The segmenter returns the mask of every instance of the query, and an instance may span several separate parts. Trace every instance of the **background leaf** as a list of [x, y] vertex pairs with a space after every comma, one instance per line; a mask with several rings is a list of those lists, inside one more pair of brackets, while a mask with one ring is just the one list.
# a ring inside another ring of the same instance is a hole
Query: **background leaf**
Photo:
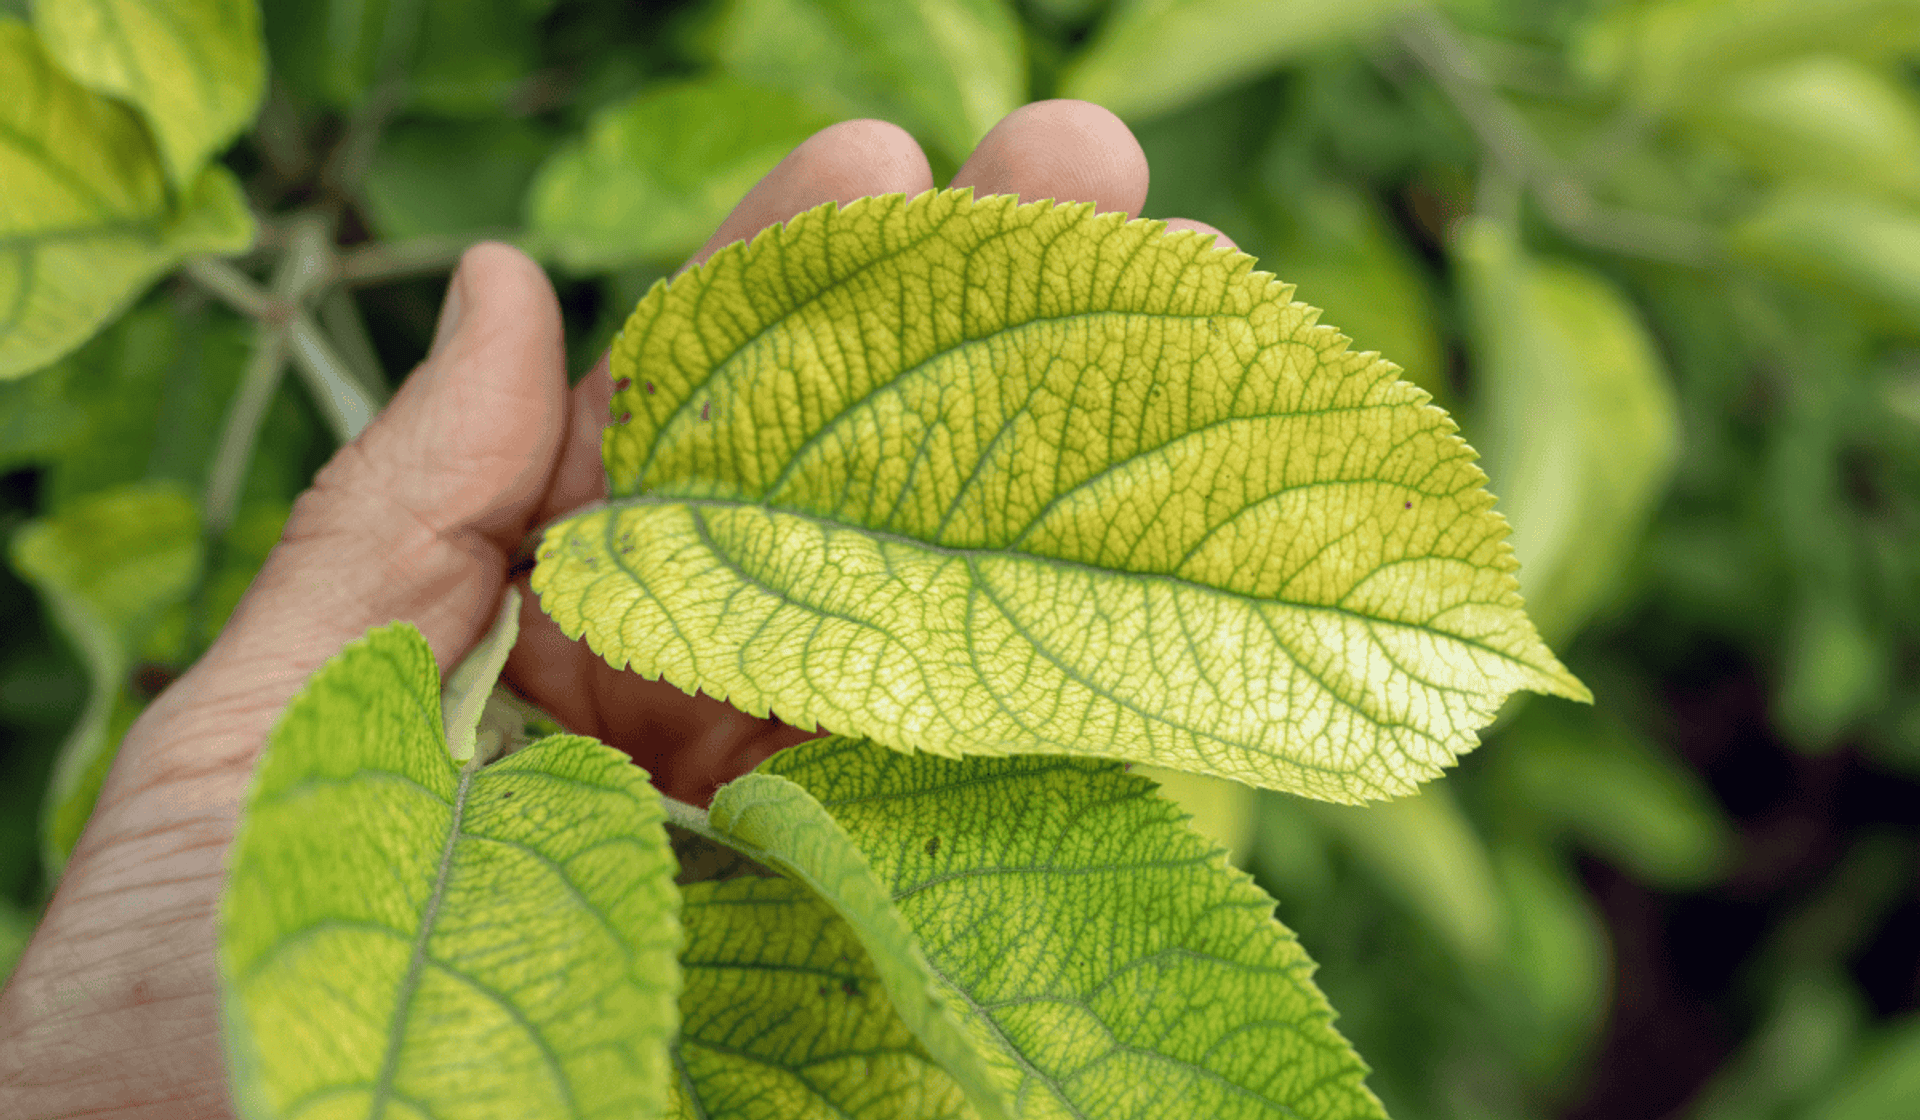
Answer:
[[81, 655], [91, 680], [87, 707], [59, 751], [42, 815], [42, 849], [49, 880], [55, 880], [85, 825], [118, 744], [140, 705], [128, 695], [136, 656], [165, 609], [183, 600], [199, 576], [202, 559], [199, 513], [180, 486], [164, 482], [134, 484], [92, 495], [49, 519], [29, 523], [13, 537], [11, 552], [12, 565], [40, 594], [53, 618]]
[[1584, 690], [1541, 644], [1520, 609], [1505, 530], [1452, 423], [1382, 360], [1358, 353], [1245, 256], [1115, 214], [950, 192], [819, 208], [650, 292], [614, 347], [615, 415], [604, 446], [614, 504], [548, 530], [533, 581], [546, 611], [608, 659], [788, 720], [940, 753], [1058, 752], [1127, 758], [1345, 802], [1406, 792], [1466, 750], [1505, 694], [1520, 687], [1584, 699]]
[[1664, 368], [1634, 309], [1602, 278], [1573, 268], [1538, 263], [1525, 258], [1510, 231], [1478, 221], [1462, 231], [1457, 248], [1473, 308], [1476, 342], [1481, 352], [1477, 388], [1480, 442], [1514, 530], [1513, 543], [1529, 614], [1550, 641], [1570, 635], [1619, 590], [1634, 548], [1671, 472], [1679, 439], [1676, 406]]
[[847, 924], [802, 885], [785, 879], [747, 877], [690, 884], [683, 888], [682, 917], [687, 937], [682, 952], [681, 1030], [676, 1043], [675, 1116], [697, 1120], [972, 1120], [961, 1090], [927, 1054], [885, 997], [880, 974]]
[[1094, 41], [1062, 78], [1061, 95], [1097, 102], [1125, 118], [1146, 118], [1165, 113], [1314, 50], [1341, 44], [1372, 32], [1409, 4], [1407, 0], [1296, 0], [1279, 6], [1262, 0], [1123, 0], [1100, 26]]
[[237, 181], [223, 167], [210, 167], [184, 188], [178, 208], [170, 208], [157, 153], [133, 113], [75, 84], [45, 55], [24, 23], [0, 16], [0, 73], [8, 74], [17, 93], [0, 101], [0, 180], [8, 184], [9, 203], [0, 216], [0, 378], [42, 367], [78, 345], [129, 303], [150, 280], [189, 254], [243, 251], [253, 240], [253, 225]]
[[782, 751], [761, 767], [810, 789], [861, 850], [908, 923], [919, 932], [928, 960], [1024, 1116], [1380, 1117], [1379, 1104], [1360, 1082], [1366, 1069], [1331, 1025], [1332, 1013], [1308, 977], [1313, 967], [1287, 930], [1272, 919], [1272, 901], [1226, 863], [1224, 853], [1182, 825], [1178, 808], [1115, 764], [1057, 758], [949, 760], [899, 754], [868, 742], [825, 738]]
[[585, 141], [555, 153], [541, 168], [528, 199], [528, 223], [563, 262], [576, 269], [608, 268], [640, 262], [678, 261], [703, 244], [739, 198], [801, 141], [832, 119], [780, 92], [717, 76], [641, 93], [596, 115]]
[[794, 93], [834, 119], [871, 115], [906, 125], [935, 155], [954, 167], [998, 120], [1024, 101], [1026, 68], [1020, 25], [1005, 0], [732, 0], [716, 33], [716, 57], [728, 70], [748, 80]]
[[579, 736], [550, 737], [491, 766], [454, 767], [440, 724], [440, 687], [431, 650], [410, 623], [371, 631], [321, 668], [281, 718], [259, 763], [234, 845], [220, 920], [219, 949], [228, 1054], [237, 1106], [247, 1118], [297, 1116], [324, 1099], [331, 1109], [380, 1110], [388, 1104], [442, 1117], [497, 1115], [503, 1107], [526, 1115], [656, 1116], [667, 1102], [667, 1041], [675, 1028], [678, 932], [672, 862], [657, 796], [625, 755]]
[[205, 164], [246, 127], [259, 107], [266, 86], [266, 61], [257, 0], [35, 0], [35, 26], [50, 56], [89, 89], [133, 103], [151, 126], [171, 181], [181, 187], [193, 182]]

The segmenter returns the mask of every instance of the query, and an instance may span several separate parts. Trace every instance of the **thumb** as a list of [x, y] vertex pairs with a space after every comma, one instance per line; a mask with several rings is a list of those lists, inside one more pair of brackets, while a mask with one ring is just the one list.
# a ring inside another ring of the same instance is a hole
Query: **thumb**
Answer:
[[[384, 410], [356, 439], [340, 449], [296, 503], [280, 541], [211, 650], [148, 711], [138, 739], [154, 758], [122, 758], [127, 770], [248, 768], [278, 713], [318, 666], [369, 628], [404, 618], [424, 632], [444, 675], [476, 641], [494, 614], [512, 555], [549, 484], [567, 422], [567, 389], [558, 301], [543, 271], [520, 251], [498, 243], [470, 248], [450, 281], [432, 350]], [[118, 764], [101, 798], [105, 804], [122, 778]]]

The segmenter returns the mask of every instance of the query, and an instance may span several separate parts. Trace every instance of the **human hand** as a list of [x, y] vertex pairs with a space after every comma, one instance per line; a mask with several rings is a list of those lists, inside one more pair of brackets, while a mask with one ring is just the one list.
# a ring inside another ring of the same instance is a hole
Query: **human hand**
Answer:
[[[280, 543], [210, 651], [150, 707], [125, 738], [93, 815], [41, 924], [0, 1000], [0, 1117], [230, 1117], [213, 944], [225, 857], [256, 758], [278, 714], [320, 664], [371, 627], [406, 618], [424, 633], [444, 675], [468, 653], [492, 620], [521, 542], [532, 530], [606, 494], [599, 445], [612, 391], [605, 360], [572, 391], [566, 383], [558, 302], [542, 270], [514, 249], [493, 243], [469, 250], [451, 283], [432, 351], [373, 425], [337, 454], [297, 503]], [[812, 735], [611, 667], [580, 642], [568, 641], [526, 592], [519, 637], [504, 680], [567, 727], [628, 751], [667, 793], [695, 803], [775, 750]], [[1084, 102], [1031, 104], [1011, 114], [983, 139], [952, 182], [979, 192], [1084, 201], [1136, 217], [1147, 197], [1148, 169], [1137, 143], [1117, 117]], [[822, 203], [897, 192], [912, 196], [933, 186], [925, 155], [902, 129], [878, 121], [851, 121], [817, 133], [755, 186], [693, 260]], [[1218, 233], [1198, 222], [1169, 224]]]

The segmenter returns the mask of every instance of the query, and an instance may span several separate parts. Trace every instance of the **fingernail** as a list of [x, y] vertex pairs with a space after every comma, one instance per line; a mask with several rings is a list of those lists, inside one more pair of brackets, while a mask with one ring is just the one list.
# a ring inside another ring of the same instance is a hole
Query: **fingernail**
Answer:
[[450, 278], [438, 319], [434, 336], [427, 356], [430, 360], [439, 354], [449, 339], [456, 333], [461, 316], [463, 303], [462, 288], [462, 276], [464, 269], [464, 258]]

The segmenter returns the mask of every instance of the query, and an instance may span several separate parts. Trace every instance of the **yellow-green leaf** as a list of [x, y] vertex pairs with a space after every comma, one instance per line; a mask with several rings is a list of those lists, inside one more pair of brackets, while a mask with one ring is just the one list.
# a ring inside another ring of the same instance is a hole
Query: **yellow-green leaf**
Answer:
[[219, 917], [218, 962], [234, 1101], [245, 1120], [298, 1116], [593, 1117], [659, 1116], [668, 1099], [668, 1044], [677, 1020], [677, 895], [659, 798], [624, 754], [577, 735], [549, 737], [492, 765], [454, 763], [442, 726], [440, 686], [432, 651], [411, 623], [376, 629], [325, 664], [281, 717], [258, 765], [229, 860], [230, 874]]
[[802, 885], [784, 878], [746, 877], [685, 885], [681, 910], [687, 940], [682, 950], [681, 1030], [675, 1045], [674, 1116], [686, 1120], [974, 1120], [957, 1085], [927, 1053], [888, 1002], [879, 972], [849, 925]]
[[5, 202], [0, 204], [0, 378], [40, 368], [77, 346], [135, 297], [148, 282], [189, 254], [241, 251], [252, 242], [253, 224], [237, 180], [221, 166], [209, 167], [183, 189], [177, 205], [170, 204], [159, 157], [142, 126], [129, 110], [79, 86], [45, 55], [24, 22], [0, 18], [0, 78], [9, 94], [0, 101], [0, 181], [6, 184]]
[[967, 1037], [938, 974], [931, 969], [919, 941], [858, 849], [838, 824], [805, 788], [775, 773], [753, 773], [728, 784], [715, 796], [710, 813], [711, 826], [724, 836], [740, 841], [754, 858], [804, 884], [831, 907], [867, 949], [886, 994], [904, 1024], [963, 1091], [982, 1120], [1018, 1116], [1007, 1107], [1011, 1098], [995, 1085], [983, 1056]]
[[206, 163], [240, 133], [255, 115], [264, 93], [266, 64], [257, 0], [35, 0], [35, 26], [50, 55], [87, 88], [130, 102], [143, 114], [153, 131], [171, 180], [181, 187], [192, 182]]
[[1332, 1025], [1333, 1012], [1310, 979], [1313, 965], [1290, 932], [1273, 918], [1273, 901], [1226, 862], [1224, 851], [1183, 825], [1179, 807], [1155, 795], [1152, 784], [1112, 763], [1054, 757], [955, 760], [903, 755], [868, 742], [833, 738], [809, 742], [774, 755], [750, 780], [778, 774], [809, 792], [859, 851], [924, 950], [942, 993], [961, 1011], [967, 1032], [1023, 1118], [1382, 1120], [1381, 1106], [1363, 1083], [1366, 1067]]
[[1920, 208], [1835, 188], [1793, 185], [1777, 192], [1732, 231], [1732, 245], [1740, 255], [1790, 279], [1824, 293], [1906, 337], [1920, 336]]
[[1472, 746], [1506, 694], [1524, 688], [1585, 699], [1586, 692], [1541, 643], [1521, 609], [1507, 529], [1451, 420], [1375, 354], [1358, 352], [1245, 255], [1093, 209], [931, 191], [910, 203], [896, 195], [814, 210], [648, 293], [614, 347], [615, 415], [604, 449], [614, 502], [549, 530], [533, 580], [547, 612], [612, 662], [727, 698], [747, 710], [935, 753], [1068, 753], [1133, 759], [1346, 802], [1406, 792]]
[[26, 524], [12, 540], [12, 565], [40, 594], [55, 622], [77, 649], [90, 677], [89, 702], [57, 754], [42, 815], [42, 855], [50, 881], [56, 881], [86, 823], [120, 740], [140, 706], [127, 692], [136, 651], [162, 614], [189, 593], [200, 574], [202, 554], [199, 513], [183, 488], [168, 481], [116, 487], [75, 502], [51, 518]]

